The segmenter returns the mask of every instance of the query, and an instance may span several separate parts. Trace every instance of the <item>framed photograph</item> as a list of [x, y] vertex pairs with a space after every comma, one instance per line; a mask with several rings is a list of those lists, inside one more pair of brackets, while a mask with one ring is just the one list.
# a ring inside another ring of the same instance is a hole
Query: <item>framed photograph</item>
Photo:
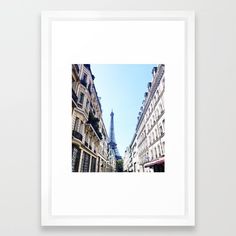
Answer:
[[42, 13], [42, 43], [41, 122], [41, 226], [195, 226], [195, 54], [195, 33], [194, 12], [188, 11], [47, 11]]

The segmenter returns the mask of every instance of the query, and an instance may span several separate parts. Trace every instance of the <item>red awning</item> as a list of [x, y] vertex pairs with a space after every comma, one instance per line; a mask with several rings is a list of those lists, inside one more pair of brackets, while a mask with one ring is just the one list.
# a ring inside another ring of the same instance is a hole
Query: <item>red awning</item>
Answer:
[[165, 158], [163, 157], [164, 158], [160, 158], [156, 160], [149, 162], [145, 164], [144, 163], [144, 167], [149, 167], [154, 165], [158, 165], [164, 163], [165, 162]]

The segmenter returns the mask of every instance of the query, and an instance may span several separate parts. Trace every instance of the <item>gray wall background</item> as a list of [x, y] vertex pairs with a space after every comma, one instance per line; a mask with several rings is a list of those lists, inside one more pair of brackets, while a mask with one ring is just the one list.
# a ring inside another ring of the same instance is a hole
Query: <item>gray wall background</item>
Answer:
[[[236, 6], [234, 0], [162, 0], [122, 0], [116, 1], [102, 0], [98, 1], [94, 0], [50, 0], [33, 1], [29, 0], [9, 0], [0, 2], [0, 129], [0, 234], [5, 236], [26, 235], [42, 236], [49, 235], [132, 235], [161, 235], [165, 236], [176, 235], [236, 235], [235, 219], [236, 205], [235, 201], [236, 197], [235, 170], [236, 165], [235, 144], [236, 118], [235, 99], [236, 78], [235, 73], [236, 61], [235, 57], [236, 53], [236, 16], [235, 12]], [[40, 14], [41, 10], [139, 10], [196, 10], [196, 16], [196, 223], [196, 227], [145, 227], [141, 228], [133, 227], [107, 227], [90, 228], [68, 227], [56, 227], [44, 228], [40, 227]]]

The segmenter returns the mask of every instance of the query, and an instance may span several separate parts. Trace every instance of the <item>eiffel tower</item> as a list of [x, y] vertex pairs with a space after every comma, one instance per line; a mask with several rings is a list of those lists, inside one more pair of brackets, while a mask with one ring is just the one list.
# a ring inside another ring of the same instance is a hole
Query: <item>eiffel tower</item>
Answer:
[[115, 155], [116, 160], [122, 159], [121, 158], [121, 157], [119, 153], [115, 139], [114, 124], [114, 115], [113, 110], [110, 115], [111, 117], [110, 125], [109, 140], [108, 145], [109, 149], [113, 151]]

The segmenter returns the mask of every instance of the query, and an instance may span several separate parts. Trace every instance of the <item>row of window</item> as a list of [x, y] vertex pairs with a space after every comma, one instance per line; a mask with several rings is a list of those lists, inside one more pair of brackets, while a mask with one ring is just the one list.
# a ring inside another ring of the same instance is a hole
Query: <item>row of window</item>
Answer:
[[[147, 111], [147, 115], [149, 116], [154, 108], [156, 104], [160, 98], [160, 95], [164, 88], [165, 79], [163, 78], [161, 83], [155, 93], [152, 100], [149, 105], [149, 109]], [[145, 105], [146, 100], [143, 101], [143, 107], [142, 105], [141, 110], [142, 112], [143, 108]], [[163, 108], [164, 110], [164, 107]]]
[[165, 121], [163, 118], [162, 124], [161, 124], [156, 128], [152, 132], [149, 136], [149, 146], [156, 140], [159, 138], [163, 137], [165, 131], [164, 129], [165, 125]]
[[146, 115], [146, 122], [149, 123], [150, 121], [150, 125], [153, 125], [154, 121], [157, 121], [160, 116], [164, 113], [164, 105], [163, 98], [158, 105], [154, 111], [154, 106], [153, 108], [149, 108], [149, 110]]
[[[154, 117], [153, 118], [152, 117], [148, 123], [147, 121], [147, 132], [149, 132], [158, 120], [159, 119]], [[164, 125], [165, 120], [161, 121], [163, 122], [163, 127]]]
[[[83, 70], [81, 70], [81, 75], [78, 74], [79, 80], [80, 78], [80, 83], [85, 87], [90, 90], [92, 89], [92, 88], [91, 76], [90, 76], [87, 74], [88, 73]], [[84, 67], [83, 68], [84, 70]]]
[[[77, 146], [72, 146], [72, 172], [96, 172], [96, 158], [93, 157], [84, 151], [83, 154], [83, 156], [81, 156], [81, 152], [80, 148], [76, 147]], [[91, 161], [91, 165], [90, 163]]]
[[[78, 97], [77, 103], [80, 108], [85, 108], [88, 112], [90, 108], [93, 109], [93, 113], [95, 113], [95, 110], [94, 110], [89, 98], [86, 99], [86, 97], [84, 93], [85, 92], [79, 92]], [[73, 82], [72, 85], [73, 90], [76, 91], [77, 87], [78, 82], [77, 84], [77, 82]]]
[[[160, 96], [159, 91], [158, 89], [157, 89], [154, 95], [153, 99], [149, 105], [149, 107], [146, 112], [145, 117], [145, 122], [147, 125], [147, 129], [150, 130], [151, 128], [159, 118], [164, 112], [164, 101], [163, 97], [158, 97]], [[145, 105], [145, 100], [143, 101], [143, 105], [141, 108], [141, 113], [143, 112], [143, 108]], [[141, 134], [141, 139], [142, 141], [145, 137], [145, 133]], [[163, 76], [162, 83], [164, 87], [164, 78]], [[156, 102], [159, 102], [158, 106], [157, 104], [156, 106]], [[138, 115], [140, 116], [140, 114]]]
[[[161, 123], [156, 127], [158, 128], [155, 128], [149, 136], [148, 134], [149, 138], [149, 146], [156, 140], [164, 135], [165, 129], [165, 119], [163, 119]], [[146, 138], [146, 131], [144, 130], [140, 136], [139, 141], [139, 148], [141, 148], [143, 146], [145, 138]], [[147, 125], [147, 132], [149, 132], [152, 126]]]
[[87, 99], [85, 99], [85, 96], [83, 92], [80, 92], [79, 96], [78, 97], [78, 102], [81, 106], [83, 109], [84, 105], [84, 101], [86, 100], [86, 101], [85, 105], [85, 109], [87, 109], [88, 111], [90, 104], [88, 97]]
[[[79, 133], [83, 136], [85, 133], [85, 123], [84, 123], [77, 117], [76, 116], [74, 125], [73, 130]], [[86, 146], [89, 147], [96, 152], [97, 152], [97, 149], [93, 140], [89, 135], [86, 135], [84, 141]], [[98, 152], [105, 156], [106, 152], [106, 148], [107, 148], [106, 144], [106, 140], [102, 140], [104, 141], [101, 141], [100, 146], [98, 148]], [[81, 140], [82, 142], [82, 139]]]
[[[85, 133], [85, 125], [77, 116], [75, 120], [74, 129], [72, 129], [78, 132], [82, 135]], [[92, 147], [90, 148], [96, 152], [96, 148], [92, 138], [88, 135], [86, 135], [85, 138], [85, 145], [88, 147]]]
[[151, 149], [149, 154], [150, 158], [150, 160], [149, 161], [162, 157], [165, 155], [165, 143], [164, 141], [162, 142], [152, 149]]
[[[161, 105], [160, 108], [161, 111], [160, 113], [157, 108], [156, 112], [153, 115], [151, 119], [150, 117], [150, 122], [145, 123], [147, 124], [147, 134], [150, 131], [153, 126], [154, 126], [155, 122], [157, 122], [161, 114], [162, 115], [164, 111], [165, 110], [161, 110], [162, 109], [164, 108]], [[139, 140], [141, 140], [140, 142], [141, 144], [142, 140], [144, 140], [146, 135], [146, 131], [144, 130], [140, 136]], [[163, 129], [164, 129], [165, 124], [165, 120], [162, 121]]]

